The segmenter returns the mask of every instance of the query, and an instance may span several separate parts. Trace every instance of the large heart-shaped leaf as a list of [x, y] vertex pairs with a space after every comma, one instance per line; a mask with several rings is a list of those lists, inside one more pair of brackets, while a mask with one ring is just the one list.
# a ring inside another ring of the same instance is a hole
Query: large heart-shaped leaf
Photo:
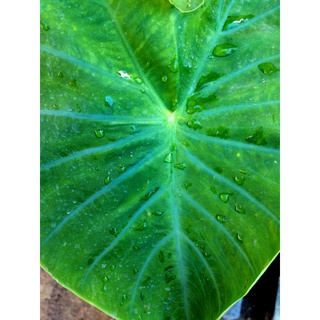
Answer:
[[204, 4], [190, 13], [183, 13], [167, 1], [98, 0], [94, 1], [64, 0], [42, 0], [41, 6], [41, 265], [63, 285], [81, 297], [117, 319], [216, 319], [233, 303], [244, 295], [279, 252], [279, 5], [277, 0], [205, 0]]

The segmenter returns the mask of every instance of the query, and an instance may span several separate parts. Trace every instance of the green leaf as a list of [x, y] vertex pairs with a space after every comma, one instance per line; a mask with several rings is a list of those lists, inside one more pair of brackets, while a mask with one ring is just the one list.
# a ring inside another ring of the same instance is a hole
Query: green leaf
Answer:
[[174, 6], [182, 12], [190, 12], [194, 11], [200, 7], [204, 2], [204, 0], [169, 0]]
[[41, 265], [61, 284], [116, 319], [217, 319], [249, 290], [279, 252], [279, 1], [237, 0], [206, 1], [198, 9], [187, 14], [182, 13], [167, 1], [98, 0], [94, 1], [60, 0], [42, 0], [41, 5]]

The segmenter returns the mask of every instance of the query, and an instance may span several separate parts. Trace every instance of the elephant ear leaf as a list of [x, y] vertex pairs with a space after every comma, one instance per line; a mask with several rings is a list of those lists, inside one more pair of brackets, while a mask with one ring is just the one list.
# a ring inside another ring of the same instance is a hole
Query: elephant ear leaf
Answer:
[[279, 119], [279, 0], [227, 0], [183, 1], [162, 1], [100, 0], [90, 1], [68, 0], [41, 0], [41, 266], [65, 287], [114, 318], [123, 320], [162, 319], [166, 320], [217, 319], [236, 301], [246, 294], [279, 252]]
[[191, 12], [197, 10], [200, 6], [204, 4], [204, 0], [169, 0], [174, 6], [182, 12], [186, 12], [184, 13]]

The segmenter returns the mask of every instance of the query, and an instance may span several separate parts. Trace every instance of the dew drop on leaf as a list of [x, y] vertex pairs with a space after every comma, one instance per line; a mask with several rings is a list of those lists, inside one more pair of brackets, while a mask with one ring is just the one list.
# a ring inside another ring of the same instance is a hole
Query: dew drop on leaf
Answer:
[[139, 84], [139, 85], [143, 83], [142, 79], [138, 77], [135, 77], [134, 79], [135, 83]]
[[68, 84], [70, 87], [75, 87], [73, 88], [77, 87], [77, 83], [76, 79], [73, 79], [69, 81]]
[[110, 176], [107, 176], [104, 181], [104, 184], [107, 185], [110, 183]]
[[267, 142], [264, 136], [263, 131], [263, 127], [260, 126], [260, 127], [255, 130], [254, 134], [248, 136], [244, 139], [248, 142], [251, 143], [258, 145], [266, 145], [267, 143]]
[[162, 211], [155, 211], [153, 214], [156, 216], [162, 216], [164, 212]]
[[279, 69], [274, 66], [275, 65], [270, 62], [265, 62], [267, 63], [263, 63], [258, 65], [258, 69], [263, 73], [267, 75], [270, 75], [274, 73], [279, 71]]
[[245, 180], [245, 177], [241, 175], [237, 175], [233, 177], [233, 179], [237, 185], [243, 185]]
[[136, 245], [135, 245], [131, 248], [135, 251], [137, 251], [141, 248], [139, 247]]
[[234, 210], [238, 213], [243, 214], [247, 213], [246, 212], [242, 205], [236, 204], [235, 203]]
[[219, 222], [224, 223], [226, 222], [226, 217], [220, 214], [216, 215], [216, 218]]
[[148, 191], [145, 195], [141, 197], [142, 198], [140, 199], [145, 201], [151, 198], [151, 196], [155, 194], [159, 189], [159, 187], [157, 187], [153, 190]]
[[105, 105], [108, 106], [112, 107], [114, 103], [114, 99], [110, 96], [109, 95], [105, 97]]
[[188, 101], [186, 108], [186, 112], [191, 115], [192, 114], [194, 114], [196, 112], [200, 112], [204, 109], [203, 108], [200, 104], [196, 104], [196, 102], [195, 102], [191, 100], [192, 101]]
[[192, 185], [192, 183], [187, 181], [187, 183], [186, 181], [184, 185], [186, 189], [189, 189]]
[[229, 16], [227, 18], [222, 30], [224, 31], [227, 30], [234, 28], [240, 25], [253, 18], [254, 16], [253, 14], [249, 14], [247, 15]]
[[219, 196], [220, 200], [224, 202], [225, 203], [227, 203], [228, 202], [230, 197], [232, 194], [228, 193], [220, 193]]
[[133, 228], [137, 231], [142, 231], [146, 229], [147, 228], [147, 224], [146, 221], [144, 221], [140, 223]]
[[172, 59], [168, 65], [169, 70], [174, 73], [176, 73], [178, 70], [178, 61], [176, 55], [172, 58]]
[[170, 153], [166, 155], [163, 161], [166, 163], [171, 163], [173, 161], [173, 157], [171, 151]]
[[126, 170], [126, 168], [125, 167], [120, 165], [119, 167], [118, 165], [118, 173], [120, 174], [125, 172]]
[[213, 55], [217, 57], [225, 57], [229, 56], [237, 50], [237, 46], [233, 44], [229, 43], [223, 43], [225, 44], [220, 44], [215, 47], [213, 51]]
[[174, 167], [180, 170], [183, 170], [188, 167], [187, 166], [186, 164], [182, 162], [183, 163], [178, 163], [174, 165]]
[[51, 29], [49, 25], [42, 21], [40, 21], [40, 25], [43, 30], [45, 31], [49, 31]]
[[119, 70], [117, 73], [120, 77], [126, 79], [130, 79], [131, 78], [129, 74], [125, 71], [123, 70]]
[[164, 77], [163, 75], [161, 79], [162, 81], [162, 82], [166, 83], [168, 80], [168, 78], [165, 74]]
[[191, 119], [187, 121], [187, 126], [190, 128], [195, 129], [193, 130], [202, 129], [202, 126], [199, 120], [197, 119]]
[[105, 133], [105, 130], [101, 129], [96, 129], [95, 132], [95, 134], [97, 138], [101, 138], [104, 137]]
[[139, 269], [138, 271], [138, 268], [134, 268], [133, 271], [134, 274], [138, 273]]
[[208, 136], [217, 137], [223, 139], [229, 139], [230, 137], [229, 129], [228, 128], [223, 126], [219, 126], [217, 129], [213, 128], [209, 128], [206, 133]]
[[114, 271], [116, 267], [114, 266], [116, 265], [111, 265], [110, 268], [111, 271]]
[[64, 78], [62, 77], [64, 76], [62, 71], [58, 72], [57, 76], [60, 78]]
[[117, 228], [111, 228], [109, 231], [109, 233], [115, 236], [119, 235], [118, 234], [118, 232]]
[[243, 236], [239, 233], [236, 234], [236, 238], [239, 242], [243, 242]]

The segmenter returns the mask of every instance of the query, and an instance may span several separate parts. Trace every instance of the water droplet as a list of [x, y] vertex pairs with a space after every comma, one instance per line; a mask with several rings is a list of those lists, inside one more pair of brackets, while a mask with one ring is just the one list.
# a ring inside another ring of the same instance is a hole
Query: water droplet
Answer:
[[162, 216], [164, 212], [162, 211], [155, 211], [153, 214], [156, 216]]
[[210, 186], [209, 188], [212, 193], [217, 194], [217, 190], [214, 186]]
[[108, 96], [105, 97], [105, 105], [108, 106], [112, 107], [114, 103], [114, 101], [112, 97], [108, 95]]
[[184, 170], [186, 167], [187, 169], [187, 167], [186, 163], [181, 162], [183, 163], [178, 163], [174, 165], [174, 167], [180, 170]]
[[40, 21], [40, 25], [43, 30], [45, 31], [49, 31], [51, 29], [49, 25], [42, 21]]
[[124, 294], [121, 299], [120, 305], [122, 306], [125, 302], [127, 299], [127, 295]]
[[227, 18], [224, 25], [222, 30], [224, 31], [227, 30], [234, 28], [240, 25], [253, 18], [254, 16], [253, 14], [249, 14], [247, 15], [229, 16]]
[[260, 127], [256, 129], [254, 134], [251, 135], [246, 137], [245, 140], [250, 143], [252, 143], [258, 145], [266, 145], [267, 143], [267, 142], [264, 136], [263, 131], [263, 127]]
[[147, 228], [147, 224], [146, 221], [144, 221], [140, 223], [136, 226], [133, 228], [137, 231], [142, 231], [146, 229]]
[[103, 290], [106, 291], [107, 291], [107, 283], [109, 282], [109, 278], [106, 276], [102, 279], [103, 285]]
[[116, 265], [111, 265], [110, 268], [111, 271], [114, 271], [116, 267], [114, 266]]
[[163, 161], [166, 163], [171, 163], [173, 161], [173, 157], [171, 151], [170, 153], [166, 155]]
[[230, 193], [220, 193], [219, 196], [220, 200], [224, 202], [225, 203], [227, 203], [228, 202], [230, 197], [232, 194]]
[[152, 197], [159, 189], [159, 187], [157, 187], [153, 190], [151, 190], [147, 192], [144, 196], [142, 196], [140, 200], [146, 201]]
[[168, 80], [168, 78], [165, 74], [164, 77], [163, 75], [161, 79], [162, 81], [162, 82], [166, 83]]
[[118, 234], [118, 232], [117, 228], [111, 228], [109, 231], [109, 233], [115, 236], [115, 238]]
[[233, 179], [236, 183], [238, 185], [243, 185], [245, 180], [245, 177], [242, 175], [237, 175], [233, 177]]
[[279, 69], [274, 66], [275, 65], [270, 62], [265, 62], [267, 63], [263, 63], [258, 65], [258, 69], [263, 73], [267, 75], [270, 75], [274, 73], [279, 71]]
[[230, 137], [229, 129], [228, 128], [223, 126], [219, 126], [217, 129], [211, 128], [208, 129], [206, 133], [208, 136], [217, 137], [223, 139], [229, 139]]
[[243, 242], [243, 236], [239, 233], [236, 234], [236, 238], [239, 242]]
[[77, 83], [76, 79], [71, 79], [73, 80], [69, 81], [68, 85], [71, 87], [75, 87], [73, 88], [77, 87]]
[[195, 129], [193, 130], [202, 129], [202, 126], [199, 120], [197, 119], [190, 119], [189, 121], [188, 119], [187, 126], [190, 128]]
[[234, 210], [238, 213], [243, 214], [247, 213], [246, 212], [242, 205], [236, 204], [235, 203]]
[[229, 56], [237, 50], [237, 46], [233, 44], [229, 43], [225, 43], [216, 46], [213, 51], [213, 55], [217, 57], [225, 57]]
[[94, 259], [95, 258], [89, 258], [87, 263], [89, 264], [87, 265], [91, 265], [93, 263]]
[[143, 302], [144, 298], [144, 293], [142, 291], [140, 294], [140, 298]]
[[181, 142], [185, 147], [189, 147], [190, 145], [190, 143], [188, 141], [184, 140], [181, 141]]
[[119, 165], [118, 168], [118, 173], [121, 174], [125, 172], [126, 170], [127, 169], [123, 166]]
[[196, 87], [195, 91], [198, 91], [204, 88], [212, 82], [217, 80], [218, 79], [224, 75], [222, 74], [215, 73], [211, 73], [205, 76], [202, 76], [199, 80]]
[[141, 248], [136, 245], [135, 245], [131, 248], [135, 251], [141, 250], [139, 249]]
[[224, 223], [226, 222], [226, 217], [220, 214], [216, 215], [216, 218], [219, 222]]
[[101, 129], [97, 129], [93, 132], [95, 132], [96, 137], [100, 138], [104, 137], [105, 133], [105, 130]]
[[197, 102], [193, 100], [188, 100], [186, 108], [186, 112], [189, 114], [194, 114], [196, 112], [200, 112], [204, 109], [203, 108], [200, 104], [195, 103]]
[[192, 185], [192, 183], [187, 181], [187, 183], [186, 181], [184, 185], [186, 189], [189, 189]]
[[134, 79], [135, 83], [139, 84], [139, 85], [143, 83], [142, 79], [138, 77], [135, 77]]
[[58, 72], [57, 76], [60, 78], [63, 78], [64, 74], [63, 76], [63, 72], [59, 71], [61, 72]]
[[53, 104], [53, 109], [58, 110], [59, 108], [59, 106], [55, 104]]
[[119, 70], [117, 73], [120, 77], [126, 79], [130, 79], [130, 75], [125, 71], [123, 70]]
[[110, 176], [107, 176], [104, 181], [104, 184], [107, 185], [110, 183]]
[[168, 67], [171, 72], [176, 73], [178, 70], [179, 65], [178, 64], [177, 56], [175, 55], [170, 62], [168, 66]]
[[158, 254], [158, 258], [161, 264], [162, 263], [166, 260], [165, 259], [164, 252], [163, 251], [159, 251]]
[[212, 255], [211, 254], [207, 252], [203, 252], [203, 255], [207, 258], [208, 258]]
[[239, 168], [239, 172], [243, 174], [246, 174], [247, 172], [246, 173], [245, 169]]
[[134, 274], [138, 273], [139, 269], [138, 268], [134, 268], [133, 271]]
[[164, 273], [165, 278], [165, 282], [168, 283], [172, 281], [176, 278], [176, 275], [174, 274], [174, 270], [172, 266], [169, 266], [165, 268], [165, 275]]
[[140, 89], [141, 93], [145, 93], [147, 91], [143, 88]]

